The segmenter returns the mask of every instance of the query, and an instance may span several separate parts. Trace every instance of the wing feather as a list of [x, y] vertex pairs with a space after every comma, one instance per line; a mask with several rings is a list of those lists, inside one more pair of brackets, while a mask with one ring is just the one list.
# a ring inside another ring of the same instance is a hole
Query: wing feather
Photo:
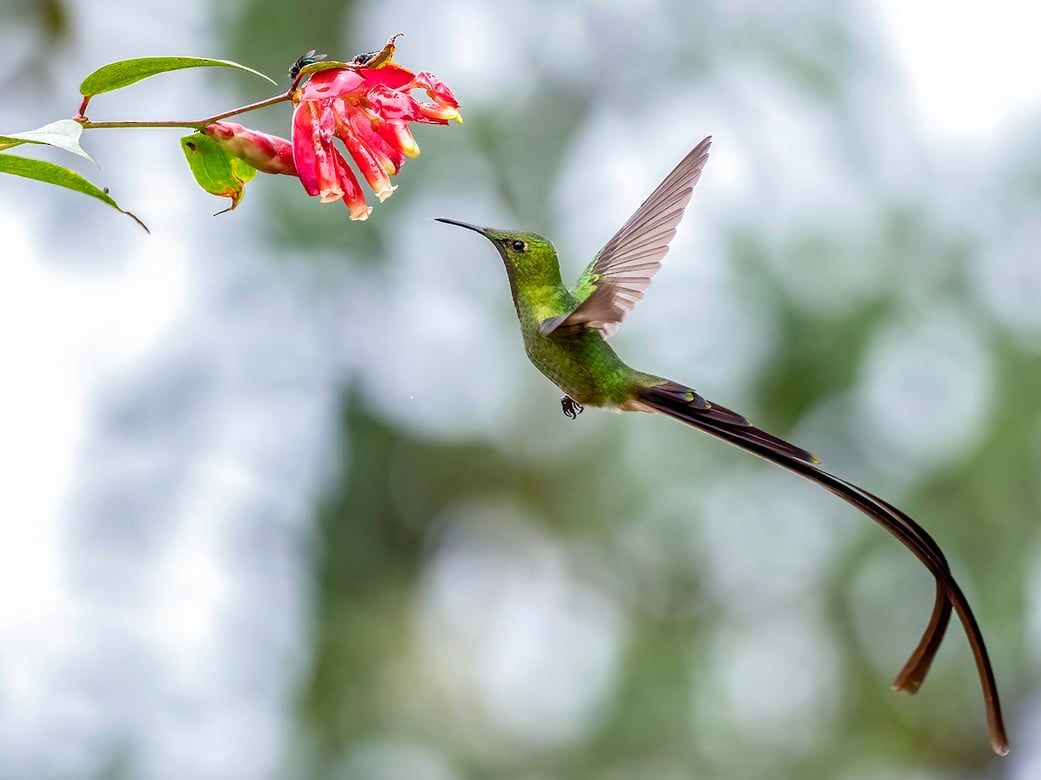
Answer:
[[604, 338], [611, 337], [627, 314], [643, 296], [653, 276], [659, 269], [708, 157], [712, 137], [707, 137], [694, 148], [659, 185], [630, 218], [601, 249], [573, 291], [577, 298], [587, 295], [567, 316], [551, 318], [543, 322], [539, 332], [546, 336], [558, 327], [582, 326], [598, 329]]

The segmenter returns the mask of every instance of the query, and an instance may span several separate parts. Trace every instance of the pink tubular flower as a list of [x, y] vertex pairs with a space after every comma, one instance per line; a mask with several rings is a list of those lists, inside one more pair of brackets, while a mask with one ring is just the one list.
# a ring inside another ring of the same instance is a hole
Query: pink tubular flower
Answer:
[[[408, 126], [412, 122], [445, 125], [451, 120], [462, 122], [457, 101], [449, 88], [434, 75], [426, 71], [415, 73], [391, 61], [399, 35], [392, 36], [381, 51], [359, 56], [351, 63], [320, 63], [311, 51], [294, 66], [294, 85], [306, 77], [306, 82], [290, 94], [294, 105], [291, 141], [243, 127], [233, 122], [214, 122], [202, 130], [227, 153], [241, 159], [262, 172], [298, 176], [307, 194], [321, 197], [322, 203], [340, 199], [347, 205], [352, 220], [365, 220], [371, 211], [358, 179], [335, 142], [338, 138], [381, 203], [395, 191], [390, 178], [398, 173], [405, 159], [419, 156], [420, 150]], [[414, 90], [423, 90], [432, 102], [420, 101], [411, 96]]]
[[[397, 174], [405, 158], [418, 156], [419, 149], [407, 125], [411, 122], [446, 125], [451, 120], [461, 121], [457, 101], [447, 86], [429, 72], [413, 73], [391, 61], [377, 67], [334, 68], [316, 72], [294, 95], [292, 150], [296, 172], [308, 194], [321, 196], [323, 202], [342, 199], [351, 211], [351, 219], [365, 219], [370, 212], [359, 184], [333, 140], [338, 137], [381, 202], [391, 195], [394, 189], [389, 177]], [[434, 102], [419, 102], [410, 95], [414, 89], [423, 89]]]
[[296, 168], [293, 160], [292, 145], [286, 139], [249, 129], [239, 124], [230, 122], [216, 122], [205, 127], [202, 131], [228, 153], [243, 160], [261, 172], [276, 174], [296, 175]]

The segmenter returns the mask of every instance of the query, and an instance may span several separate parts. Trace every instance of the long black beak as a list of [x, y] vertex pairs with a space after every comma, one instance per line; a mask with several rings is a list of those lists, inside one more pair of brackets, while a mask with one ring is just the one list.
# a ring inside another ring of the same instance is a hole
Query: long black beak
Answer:
[[464, 222], [447, 218], [435, 218], [435, 220], [443, 223], [458, 226], [478, 233], [487, 237], [487, 229]]

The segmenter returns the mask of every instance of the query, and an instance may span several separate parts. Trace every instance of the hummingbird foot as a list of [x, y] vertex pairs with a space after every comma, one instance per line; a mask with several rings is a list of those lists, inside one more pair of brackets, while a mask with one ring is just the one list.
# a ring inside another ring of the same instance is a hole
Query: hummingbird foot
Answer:
[[563, 395], [560, 400], [562, 411], [565, 416], [572, 420], [576, 419], [577, 415], [581, 414], [585, 410], [583, 406], [566, 395]]

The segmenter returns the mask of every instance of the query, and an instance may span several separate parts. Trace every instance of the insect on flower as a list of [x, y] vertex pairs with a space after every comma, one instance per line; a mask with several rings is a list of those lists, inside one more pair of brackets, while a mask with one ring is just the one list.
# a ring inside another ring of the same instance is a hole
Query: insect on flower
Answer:
[[316, 54], [316, 49], [312, 49], [297, 59], [288, 72], [289, 77], [294, 81], [298, 78], [302, 69], [307, 66], [326, 59], [327, 54]]

